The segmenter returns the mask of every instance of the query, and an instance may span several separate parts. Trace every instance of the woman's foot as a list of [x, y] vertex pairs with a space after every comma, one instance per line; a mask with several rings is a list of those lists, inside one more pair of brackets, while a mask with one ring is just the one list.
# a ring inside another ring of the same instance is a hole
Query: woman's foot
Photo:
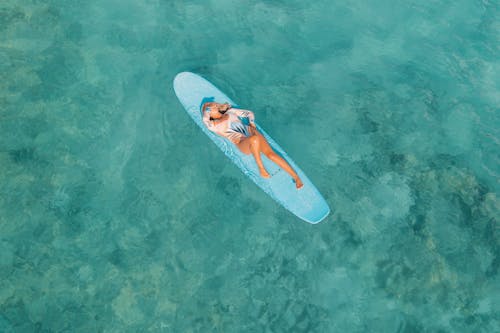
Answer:
[[259, 168], [260, 173], [263, 178], [270, 178], [270, 176], [268, 172], [263, 168]]
[[303, 184], [301, 180], [299, 179], [301, 178], [296, 177], [298, 178], [294, 178], [293, 180], [296, 185], [296, 188], [299, 189], [303, 187]]

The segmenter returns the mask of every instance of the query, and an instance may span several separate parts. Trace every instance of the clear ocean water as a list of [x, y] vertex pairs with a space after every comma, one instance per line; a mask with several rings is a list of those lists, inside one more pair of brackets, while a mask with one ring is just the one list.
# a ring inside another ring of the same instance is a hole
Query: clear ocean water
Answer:
[[[499, 2], [486, 0], [432, 1], [273, 1], [45, 0], [2, 0], [0, 10], [0, 332], [500, 332], [500, 121]], [[173, 94], [172, 79], [180, 71], [195, 71], [213, 82], [242, 106], [255, 112], [258, 123], [280, 144], [319, 188], [334, 211], [323, 223], [315, 226], [304, 223], [274, 202], [243, 175], [193, 123]]]

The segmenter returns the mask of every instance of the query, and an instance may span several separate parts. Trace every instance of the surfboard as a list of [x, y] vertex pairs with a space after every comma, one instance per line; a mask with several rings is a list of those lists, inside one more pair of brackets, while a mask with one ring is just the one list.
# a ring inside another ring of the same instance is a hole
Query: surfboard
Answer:
[[302, 188], [297, 189], [290, 175], [262, 154], [262, 160], [265, 167], [272, 177], [268, 178], [261, 177], [253, 155], [245, 155], [230, 141], [212, 132], [203, 124], [200, 104], [204, 98], [212, 98], [216, 102], [236, 105], [236, 103], [206, 79], [194, 73], [188, 72], [181, 72], [174, 77], [173, 86], [175, 93], [183, 107], [192, 119], [202, 130], [224, 153], [244, 174], [274, 200], [299, 218], [309, 223], [316, 224], [325, 219], [330, 213], [329, 205], [313, 183], [287, 154], [264, 130], [258, 123], [258, 112], [254, 112], [255, 116], [255, 124], [259, 132], [261, 132], [275, 152], [285, 159], [297, 173], [304, 184]]

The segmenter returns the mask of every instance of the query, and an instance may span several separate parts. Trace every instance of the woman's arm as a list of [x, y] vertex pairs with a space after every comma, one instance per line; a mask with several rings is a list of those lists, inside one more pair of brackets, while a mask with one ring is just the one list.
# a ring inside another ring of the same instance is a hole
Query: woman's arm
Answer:
[[241, 118], [247, 118], [249, 123], [245, 123], [243, 120], [242, 122], [250, 127], [249, 129], [251, 134], [254, 135], [258, 133], [258, 131], [255, 124], [255, 116], [253, 112], [249, 110], [233, 108], [231, 108], [231, 111], [236, 115]]
[[204, 107], [203, 105], [203, 116], [202, 120], [206, 127], [210, 130], [212, 130], [213, 125], [214, 126], [213, 122], [210, 119], [210, 114], [209, 112], [205, 112], [205, 109], [208, 103], [205, 103]]
[[249, 110], [233, 108], [231, 108], [231, 111], [235, 114], [240, 117], [245, 117], [249, 119], [250, 125], [254, 124], [255, 118], [255, 116], [253, 112]]
[[204, 115], [206, 108], [207, 108], [211, 107], [216, 103], [212, 102], [207, 102], [203, 104], [202, 108], [202, 112]]

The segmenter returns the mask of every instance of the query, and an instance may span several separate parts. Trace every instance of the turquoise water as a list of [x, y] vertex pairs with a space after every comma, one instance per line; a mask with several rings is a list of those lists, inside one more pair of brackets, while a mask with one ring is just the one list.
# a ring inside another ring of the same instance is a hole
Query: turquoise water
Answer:
[[[140, 1], [124, 0], [54, 1], [2, 0], [0, 10], [0, 332], [500, 332], [500, 182], [499, 4], [495, 1], [312, 1]], [[334, 212], [316, 227], [303, 222], [275, 203], [239, 172], [193, 123], [174, 95], [171, 83], [176, 72], [195, 71], [213, 82], [243, 107], [253, 110], [260, 125], [282, 146], [322, 192]]]

